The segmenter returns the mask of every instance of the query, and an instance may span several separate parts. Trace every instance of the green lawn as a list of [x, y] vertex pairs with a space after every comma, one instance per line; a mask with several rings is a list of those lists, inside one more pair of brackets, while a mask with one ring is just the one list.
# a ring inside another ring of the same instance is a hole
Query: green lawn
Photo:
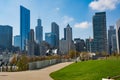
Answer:
[[[58, 71], [51, 73], [50, 76], [55, 80], [102, 80], [103, 76], [105, 78], [108, 76], [112, 77], [118, 75], [120, 75], [120, 59], [116, 58], [118, 59], [114, 58], [109, 58], [111, 59], [103, 60], [94, 60], [86, 61], [82, 62], [74, 63]], [[119, 80], [120, 80], [120, 79], [116, 79]]]

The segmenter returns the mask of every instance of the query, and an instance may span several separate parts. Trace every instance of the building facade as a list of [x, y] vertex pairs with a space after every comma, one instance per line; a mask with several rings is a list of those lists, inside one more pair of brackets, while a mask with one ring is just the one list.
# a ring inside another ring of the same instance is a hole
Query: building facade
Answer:
[[[108, 31], [108, 52], [109, 54], [112, 54], [116, 49], [115, 49], [115, 45], [118, 46], [116, 45], [116, 40], [115, 39], [116, 39], [115, 37], [117, 36], [115, 36], [116, 35], [116, 30], [114, 29], [114, 26], [110, 26]], [[113, 42], [113, 40], [115, 41]], [[114, 49], [113, 49], [114, 46]], [[114, 43], [115, 43], [115, 44]]]
[[28, 55], [30, 56], [34, 56], [34, 52], [35, 48], [34, 50], [35, 46], [34, 35], [34, 31], [35, 30], [31, 29], [29, 34], [28, 45]]
[[28, 40], [28, 36], [30, 31], [30, 10], [29, 10], [22, 6], [20, 6], [20, 29], [21, 43], [21, 48], [20, 46], [21, 51], [26, 50]]
[[39, 45], [43, 40], [43, 28], [41, 23], [41, 19], [38, 19], [37, 21], [37, 25], [35, 29], [36, 33], [36, 41]]
[[19, 47], [20, 50], [21, 43], [20, 45], [21, 41], [20, 43], [21, 40], [20, 35], [16, 35], [15, 37], [14, 35], [14, 45], [15, 47]]
[[95, 52], [96, 52], [100, 53], [98, 54], [107, 53], [107, 36], [106, 23], [106, 12], [97, 12], [99, 13], [95, 13], [95, 15], [93, 17], [93, 34], [94, 40]]
[[111, 48], [112, 52], [113, 53], [117, 53], [117, 46], [116, 35], [112, 35], [111, 40], [112, 50]]
[[50, 44], [53, 49], [56, 44], [55, 43], [56, 39], [56, 35], [53, 33], [45, 33], [45, 41]]
[[52, 31], [50, 31], [56, 35], [55, 47], [58, 48], [59, 48], [59, 26], [54, 22], [52, 22], [51, 25]]
[[119, 19], [116, 24], [116, 32], [117, 44], [117, 52], [120, 53], [120, 19]]
[[11, 26], [5, 25], [0, 25], [0, 37], [1, 35], [0, 42], [0, 50], [5, 51], [3, 50], [7, 50], [11, 51], [12, 49], [12, 40], [13, 32], [13, 28]]
[[68, 44], [67, 40], [60, 40], [59, 43], [59, 50], [61, 55], [64, 55], [68, 54], [69, 50]]
[[69, 24], [68, 24], [66, 28], [64, 28], [64, 41], [65, 39], [68, 43], [68, 47], [69, 49], [67, 50], [71, 50], [73, 47], [72, 43], [73, 45], [72, 36], [72, 29]]
[[89, 39], [91, 38], [87, 39], [86, 40], [86, 51], [88, 52], [92, 52], [92, 53], [96, 52], [96, 47], [95, 46], [94, 39]]

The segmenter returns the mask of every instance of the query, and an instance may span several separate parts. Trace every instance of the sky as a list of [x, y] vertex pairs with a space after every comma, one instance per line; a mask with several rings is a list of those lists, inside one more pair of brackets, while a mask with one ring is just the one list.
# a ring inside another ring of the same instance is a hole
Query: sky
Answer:
[[97, 12], [101, 12], [105, 11], [106, 12], [107, 28], [108, 29], [110, 25], [114, 25], [115, 26], [117, 20], [120, 19], [120, 0], [0, 0], [0, 25], [9, 25], [13, 27], [13, 36], [21, 34], [20, 33], [20, 5], [24, 6], [25, 7], [30, 10], [30, 15], [31, 19], [30, 28], [34, 30], [37, 25], [37, 20], [39, 17], [42, 21], [43, 30], [43, 34], [48, 33], [46, 32], [51, 32], [51, 24], [52, 22], [56, 22], [59, 26], [60, 30], [60, 38], [63, 38], [64, 36], [64, 29], [69, 23], [72, 28], [73, 32], [73, 38], [78, 38], [85, 39], [91, 37], [93, 37], [93, 33], [92, 20], [93, 15]]

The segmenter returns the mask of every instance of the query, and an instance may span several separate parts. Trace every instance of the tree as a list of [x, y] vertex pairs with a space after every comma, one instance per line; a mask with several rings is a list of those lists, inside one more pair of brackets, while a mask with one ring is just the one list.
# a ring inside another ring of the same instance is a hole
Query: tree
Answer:
[[82, 58], [80, 59], [84, 61], [85, 60], [89, 60], [90, 58], [90, 54], [87, 52], [81, 52], [80, 57]]
[[17, 63], [18, 71], [21, 71], [28, 70], [28, 60], [27, 56], [24, 55], [20, 56], [20, 57]]
[[70, 58], [75, 58], [79, 56], [79, 52], [73, 50], [72, 49], [69, 53]]
[[12, 65], [16, 65], [17, 61], [17, 56], [15, 55], [14, 54], [10, 61], [11, 66]]

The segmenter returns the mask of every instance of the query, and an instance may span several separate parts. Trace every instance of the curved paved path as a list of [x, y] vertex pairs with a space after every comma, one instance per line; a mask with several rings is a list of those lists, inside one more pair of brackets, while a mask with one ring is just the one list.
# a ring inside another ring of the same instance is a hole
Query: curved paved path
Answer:
[[29, 71], [17, 72], [0, 72], [0, 80], [53, 80], [49, 75], [50, 73], [60, 69], [72, 63], [73, 62], [64, 62], [66, 63], [61, 63], [48, 67], [47, 67], [43, 69]]

